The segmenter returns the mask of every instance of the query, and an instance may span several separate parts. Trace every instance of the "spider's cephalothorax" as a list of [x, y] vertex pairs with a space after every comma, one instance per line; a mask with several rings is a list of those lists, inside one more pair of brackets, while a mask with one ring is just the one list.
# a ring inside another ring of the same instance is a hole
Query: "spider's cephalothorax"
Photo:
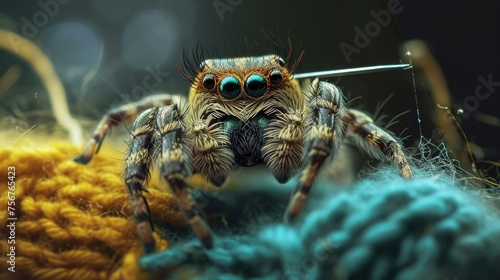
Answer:
[[277, 56], [272, 55], [260, 57], [250, 57], [231, 59], [213, 59], [204, 61], [201, 65], [200, 71], [193, 81], [193, 85], [188, 102], [192, 109], [187, 119], [192, 123], [191, 127], [192, 151], [194, 156], [193, 165], [195, 170], [216, 185], [222, 185], [234, 165], [250, 166], [260, 163], [266, 164], [280, 182], [286, 182], [300, 165], [303, 150], [304, 118], [304, 99], [298, 83], [291, 78], [292, 73], [285, 67], [285, 62]]
[[345, 108], [341, 90], [333, 84], [316, 80], [303, 88], [292, 78], [296, 63], [288, 67], [284, 60], [274, 54], [268, 56], [205, 60], [190, 79], [192, 83], [187, 112], [181, 112], [171, 95], [158, 95], [147, 97], [137, 103], [125, 105], [110, 111], [101, 121], [81, 154], [74, 160], [87, 164], [98, 149], [110, 127], [124, 121], [134, 120], [131, 127], [130, 149], [125, 164], [125, 181], [132, 198], [132, 206], [139, 234], [146, 252], [152, 252], [155, 247], [152, 235], [153, 223], [146, 200], [142, 193], [146, 188], [150, 168], [157, 167], [161, 176], [168, 183], [178, 200], [180, 210], [206, 248], [212, 247], [212, 234], [190, 195], [186, 178], [197, 172], [216, 186], [222, 185], [235, 167], [265, 164], [273, 173], [279, 182], [285, 182], [300, 169], [298, 183], [285, 214], [286, 221], [298, 215], [317, 176], [326, 160], [332, 159], [345, 136], [374, 157], [391, 159], [396, 165], [402, 178], [412, 178], [412, 173], [399, 143], [388, 133], [376, 126], [371, 118], [359, 111]]

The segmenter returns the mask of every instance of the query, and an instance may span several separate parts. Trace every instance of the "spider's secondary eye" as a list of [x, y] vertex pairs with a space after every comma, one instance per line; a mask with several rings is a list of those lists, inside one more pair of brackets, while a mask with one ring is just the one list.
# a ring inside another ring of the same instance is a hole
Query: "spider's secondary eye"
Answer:
[[232, 76], [227, 76], [221, 80], [219, 90], [221, 95], [228, 99], [233, 99], [237, 97], [240, 93], [240, 87], [238, 79]]
[[283, 77], [282, 76], [281, 72], [280, 72], [276, 70], [274, 71], [272, 71], [270, 75], [270, 82], [275, 85], [281, 83]]
[[214, 78], [210, 75], [206, 75], [203, 79], [203, 87], [204, 87], [209, 90], [214, 88], [215, 84], [215, 82]]
[[282, 58], [278, 58], [278, 62], [281, 67], [284, 67], [285, 66], [285, 62]]
[[253, 74], [252, 73], [247, 79], [245, 83], [245, 90], [247, 94], [253, 97], [259, 97], [261, 96], [265, 93], [267, 89], [267, 85], [265, 79], [261, 75]]
[[201, 62], [199, 66], [199, 70], [202, 71], [206, 66], [206, 62], [204, 61], [202, 62]]

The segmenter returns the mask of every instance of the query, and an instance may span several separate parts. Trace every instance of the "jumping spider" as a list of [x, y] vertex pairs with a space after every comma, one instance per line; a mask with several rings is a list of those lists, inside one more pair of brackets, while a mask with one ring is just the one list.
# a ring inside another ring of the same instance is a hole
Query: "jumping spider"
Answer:
[[412, 172], [400, 145], [391, 135], [374, 124], [372, 119], [362, 112], [345, 107], [341, 90], [333, 84], [316, 79], [302, 88], [293, 76], [294, 71], [303, 54], [291, 65], [276, 55], [221, 59], [207, 59], [190, 71], [191, 75], [180, 66], [180, 72], [192, 82], [189, 98], [189, 107], [181, 111], [171, 96], [159, 95], [149, 96], [136, 103], [125, 105], [112, 110], [103, 117], [81, 154], [74, 160], [86, 164], [98, 150], [110, 127], [120, 123], [132, 121], [128, 155], [125, 164], [125, 182], [130, 192], [133, 210], [139, 235], [146, 253], [154, 252], [153, 224], [146, 200], [142, 193], [146, 189], [150, 168], [157, 167], [162, 178], [167, 181], [178, 201], [179, 208], [204, 246], [209, 249], [213, 244], [212, 234], [191, 196], [185, 179], [198, 172], [215, 186], [221, 187], [236, 166], [249, 166], [264, 163], [280, 183], [287, 182], [298, 170], [300, 174], [297, 185], [285, 213], [285, 220], [291, 220], [298, 215], [325, 160], [332, 160], [345, 136], [354, 138], [354, 143], [372, 156], [380, 159], [389, 158], [396, 164], [401, 177], [412, 178]]

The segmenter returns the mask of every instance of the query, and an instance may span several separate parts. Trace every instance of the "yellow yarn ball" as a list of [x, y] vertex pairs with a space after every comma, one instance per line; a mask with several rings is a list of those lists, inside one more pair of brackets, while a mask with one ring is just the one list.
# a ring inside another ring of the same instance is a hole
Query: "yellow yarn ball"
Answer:
[[[137, 266], [137, 259], [142, 253], [131, 211], [130, 197], [122, 181], [121, 170], [122, 164], [121, 159], [101, 155], [96, 157], [86, 166], [74, 162], [72, 158], [80, 152], [80, 148], [65, 142], [32, 145], [25, 142], [0, 149], [0, 225], [2, 234], [0, 264], [0, 279], [139, 279], [143, 278]], [[175, 200], [170, 193], [151, 188], [149, 193], [145, 194], [155, 221], [166, 222], [179, 227], [186, 227], [185, 223], [177, 208]], [[7, 175], [9, 166], [15, 167], [15, 218], [15, 244], [8, 244], [6, 239], [9, 235], [7, 206], [9, 201]], [[10, 246], [15, 246], [15, 272], [8, 271]], [[155, 232], [158, 250], [165, 250], [168, 242]]]

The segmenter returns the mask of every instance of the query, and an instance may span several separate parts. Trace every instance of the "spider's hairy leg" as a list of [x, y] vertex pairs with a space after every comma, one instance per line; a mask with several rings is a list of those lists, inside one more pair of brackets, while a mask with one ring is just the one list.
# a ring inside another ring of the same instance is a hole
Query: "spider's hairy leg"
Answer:
[[110, 128], [124, 122], [128, 122], [134, 119], [138, 114], [144, 110], [155, 107], [160, 107], [174, 103], [171, 95], [161, 94], [163, 95], [155, 95], [146, 97], [137, 102], [125, 104], [111, 110], [105, 115], [104, 115], [85, 146], [82, 153], [74, 158], [75, 161], [84, 164], [90, 162], [94, 154], [97, 154], [104, 139]]
[[343, 120], [346, 125], [348, 135], [354, 137], [354, 143], [360, 148], [366, 151], [371, 156], [380, 160], [389, 159], [395, 163], [399, 171], [400, 176], [404, 178], [409, 179], [413, 177], [412, 172], [407, 159], [400, 145], [396, 139], [388, 133], [376, 125], [371, 118], [364, 113], [350, 108], [345, 115]]
[[152, 253], [155, 249], [155, 241], [152, 234], [154, 228], [147, 201], [141, 191], [147, 191], [145, 187], [150, 176], [149, 167], [152, 162], [152, 155], [154, 152], [155, 141], [154, 134], [154, 122], [159, 108], [151, 108], [140, 114], [134, 121], [131, 127], [131, 139], [129, 151], [125, 163], [125, 182], [130, 192], [132, 203], [132, 209], [136, 222], [139, 237], [146, 253]]
[[306, 134], [304, 158], [298, 183], [293, 194], [285, 213], [285, 221], [292, 221], [300, 212], [307, 198], [308, 194], [326, 159], [332, 155], [333, 156], [341, 142], [345, 131], [344, 131], [341, 119], [344, 112], [343, 98], [340, 89], [332, 84], [315, 80], [310, 88], [311, 99], [308, 106], [307, 125], [309, 129]]
[[213, 245], [213, 237], [210, 228], [206, 223], [201, 212], [197, 207], [194, 200], [190, 194], [190, 186], [186, 183], [185, 178], [192, 175], [190, 165], [191, 155], [189, 147], [189, 140], [187, 136], [186, 127], [183, 122], [182, 115], [175, 104], [160, 108], [156, 120], [156, 133], [158, 138], [159, 150], [157, 157], [160, 167], [160, 175], [165, 179], [176, 196], [180, 210], [184, 217], [200, 240], [205, 248], [211, 248]]

